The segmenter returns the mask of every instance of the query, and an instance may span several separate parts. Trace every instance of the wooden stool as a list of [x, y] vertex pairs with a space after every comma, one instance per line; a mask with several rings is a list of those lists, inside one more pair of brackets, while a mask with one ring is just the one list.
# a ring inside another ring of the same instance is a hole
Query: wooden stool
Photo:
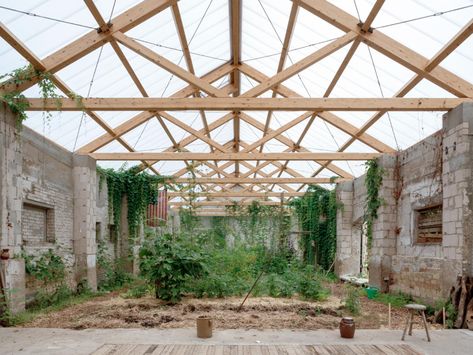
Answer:
[[406, 325], [402, 336], [402, 340], [404, 341], [407, 330], [409, 327], [409, 335], [412, 335], [412, 331], [413, 319], [416, 312], [421, 315], [423, 323], [427, 336], [428, 342], [432, 341], [431, 340], [430, 338], [425, 315], [426, 306], [418, 304], [408, 304], [405, 306], [409, 311], [409, 313], [407, 319]]

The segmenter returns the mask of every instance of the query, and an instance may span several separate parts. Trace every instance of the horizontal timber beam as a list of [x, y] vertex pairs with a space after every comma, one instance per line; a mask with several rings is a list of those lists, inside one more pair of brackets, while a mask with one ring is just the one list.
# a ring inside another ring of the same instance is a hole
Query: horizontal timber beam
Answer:
[[327, 178], [318, 178], [302, 177], [280, 178], [242, 178], [227, 178], [223, 179], [213, 178], [197, 178], [193, 179], [189, 178], [178, 178], [170, 181], [170, 183], [209, 184], [277, 184], [281, 183], [296, 184], [308, 184], [331, 183], [347, 181], [351, 179], [339, 178], [341, 177]]
[[199, 110], [222, 111], [257, 110], [300, 111], [377, 111], [381, 110], [392, 111], [448, 111], [465, 102], [473, 102], [472, 98], [244, 98], [240, 97], [232, 98], [205, 98], [84, 98], [79, 106], [76, 101], [68, 98], [57, 99], [27, 98], [28, 106], [27, 111], [81, 111], [85, 109], [100, 111], [166, 111]]
[[[219, 200], [213, 201], [209, 201], [196, 201], [192, 202], [192, 206], [222, 206], [245, 205], [247, 206], [252, 204], [253, 202], [252, 200], [238, 201], [223, 201]], [[281, 205], [281, 201], [262, 201], [256, 200], [259, 205], [270, 205], [277, 206]], [[173, 202], [168, 202], [169, 206], [177, 206], [181, 207], [184, 206], [188, 206], [191, 204], [188, 202]]]
[[[217, 197], [256, 197], [260, 198], [271, 197], [299, 197], [303, 196], [306, 192], [260, 192], [256, 191], [250, 192], [246, 192], [242, 191], [240, 192], [234, 191], [236, 192], [206, 192], [192, 193], [192, 197], [212, 197], [210, 198]], [[172, 198], [189, 196], [189, 192], [168, 192], [168, 197]]]
[[315, 160], [369, 160], [380, 156], [381, 153], [351, 153], [344, 152], [324, 153], [301, 152], [297, 153], [288, 152], [272, 153], [214, 153], [164, 152], [135, 152], [131, 153], [126, 152], [122, 153], [92, 153], [88, 155], [97, 160], [105, 160], [109, 161], [116, 160], [150, 160], [173, 161], [191, 160], [200, 161], [236, 161], [259, 160], [271, 161], [286, 160], [300, 160], [304, 161]]

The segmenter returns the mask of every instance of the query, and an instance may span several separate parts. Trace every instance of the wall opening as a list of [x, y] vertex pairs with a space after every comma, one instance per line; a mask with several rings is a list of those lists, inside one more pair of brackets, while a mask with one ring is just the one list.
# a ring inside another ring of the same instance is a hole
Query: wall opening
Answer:
[[22, 234], [24, 245], [35, 245], [47, 243], [55, 243], [55, 212], [53, 207], [25, 202], [23, 205], [22, 218]]
[[436, 205], [432, 206], [415, 210], [415, 227], [416, 244], [442, 244], [442, 205]]

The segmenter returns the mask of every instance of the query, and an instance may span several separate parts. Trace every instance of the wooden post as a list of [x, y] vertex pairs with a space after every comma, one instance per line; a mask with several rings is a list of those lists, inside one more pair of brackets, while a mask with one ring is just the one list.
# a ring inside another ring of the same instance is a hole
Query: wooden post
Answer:
[[443, 328], [444, 330], [446, 327], [446, 312], [445, 307], [443, 307], [442, 312]]
[[389, 303], [388, 306], [388, 328], [391, 329], [391, 303]]

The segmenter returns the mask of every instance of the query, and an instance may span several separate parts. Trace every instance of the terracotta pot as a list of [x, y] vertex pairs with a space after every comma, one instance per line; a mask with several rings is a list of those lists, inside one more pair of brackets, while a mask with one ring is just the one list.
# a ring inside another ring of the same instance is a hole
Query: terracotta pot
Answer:
[[355, 333], [355, 324], [353, 318], [349, 317], [344, 317], [340, 322], [339, 328], [340, 330], [340, 334], [342, 338], [353, 338]]
[[213, 323], [211, 318], [209, 317], [201, 316], [196, 319], [197, 333], [197, 337], [202, 338], [208, 338], [212, 337], [212, 331]]
[[10, 258], [9, 249], [2, 249], [0, 256], [0, 259], [3, 260], [8, 260]]

